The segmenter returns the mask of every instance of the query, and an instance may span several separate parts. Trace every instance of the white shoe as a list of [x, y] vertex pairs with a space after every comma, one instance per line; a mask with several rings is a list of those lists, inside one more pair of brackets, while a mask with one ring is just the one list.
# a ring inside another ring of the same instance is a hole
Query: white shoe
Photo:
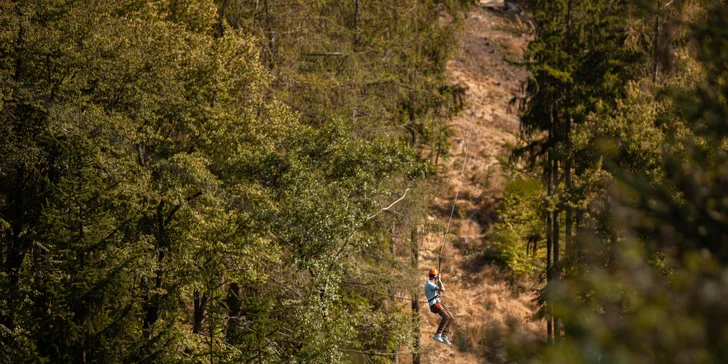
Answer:
[[441, 336], [443, 341], [442, 342], [448, 345], [452, 345], [452, 344], [449, 340], [447, 336]]
[[440, 334], [435, 334], [433, 337], [433, 339], [439, 342], [444, 343], [445, 343], [445, 342], [443, 338]]

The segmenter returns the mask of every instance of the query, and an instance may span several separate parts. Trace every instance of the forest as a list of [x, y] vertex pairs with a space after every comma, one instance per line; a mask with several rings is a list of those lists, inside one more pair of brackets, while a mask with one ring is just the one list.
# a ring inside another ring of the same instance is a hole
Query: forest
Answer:
[[[446, 235], [442, 246], [458, 240], [441, 224], [429, 222], [433, 197], [442, 193], [443, 160], [453, 160], [454, 131], [447, 121], [468, 112], [467, 89], [448, 77], [448, 62], [459, 56], [464, 23], [481, 2], [465, 0], [0, 0], [0, 363], [429, 363], [419, 312], [428, 310], [422, 299], [421, 245], [427, 233]], [[484, 362], [538, 363], [728, 363], [728, 23], [728, 4], [723, 0], [526, 0], [517, 2], [535, 33], [521, 60], [509, 60], [529, 73], [512, 103], [520, 121], [519, 133], [498, 166], [507, 180], [495, 200], [497, 215], [474, 254], [497, 266], [515, 282], [533, 282], [536, 312], [527, 319], [544, 328], [532, 337], [506, 334], [495, 356], [460, 336], [456, 350], [471, 350]]]

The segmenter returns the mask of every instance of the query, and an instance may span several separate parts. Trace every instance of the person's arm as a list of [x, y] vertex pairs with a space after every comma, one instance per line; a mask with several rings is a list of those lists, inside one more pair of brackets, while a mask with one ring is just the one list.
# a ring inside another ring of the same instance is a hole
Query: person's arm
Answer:
[[446, 290], [442, 282], [438, 277], [438, 284], [437, 282], [438, 290], [438, 291], [443, 292], [447, 291]]

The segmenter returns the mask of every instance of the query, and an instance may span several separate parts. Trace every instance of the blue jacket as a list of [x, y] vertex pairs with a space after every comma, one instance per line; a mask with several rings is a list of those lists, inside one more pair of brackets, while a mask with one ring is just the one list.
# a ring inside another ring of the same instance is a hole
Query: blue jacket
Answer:
[[442, 302], [440, 297], [438, 293], [438, 288], [444, 290], [442, 283], [439, 281], [437, 285], [430, 280], [428, 280], [425, 284], [424, 288], [426, 297], [430, 306], [435, 304], [435, 302]]

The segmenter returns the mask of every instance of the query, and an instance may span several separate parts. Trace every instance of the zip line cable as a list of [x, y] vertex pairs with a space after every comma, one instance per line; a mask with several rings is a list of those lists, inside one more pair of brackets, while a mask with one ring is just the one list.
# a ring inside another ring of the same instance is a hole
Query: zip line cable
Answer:
[[465, 149], [465, 153], [464, 160], [461, 170], [459, 178], [455, 196], [451, 210], [451, 212], [446, 230], [443, 239], [443, 243], [440, 250], [438, 260], [438, 273], [441, 275], [440, 269], [441, 265], [442, 256], [446, 243], [447, 235], [448, 235], [457, 201], [464, 171], [466, 165], [468, 160], [468, 154], [472, 131], [475, 112], [474, 108], [471, 112], [471, 118], [467, 141]]

